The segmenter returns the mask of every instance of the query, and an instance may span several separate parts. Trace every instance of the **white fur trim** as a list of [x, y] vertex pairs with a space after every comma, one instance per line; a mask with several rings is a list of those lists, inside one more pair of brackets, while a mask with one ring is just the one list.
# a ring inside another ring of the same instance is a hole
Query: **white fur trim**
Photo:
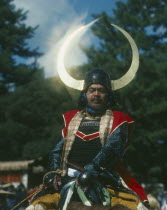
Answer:
[[47, 210], [40, 205], [40, 204], [36, 204], [35, 206], [35, 210]]
[[35, 207], [33, 205], [31, 205], [29, 206], [24, 210], [35, 210]]

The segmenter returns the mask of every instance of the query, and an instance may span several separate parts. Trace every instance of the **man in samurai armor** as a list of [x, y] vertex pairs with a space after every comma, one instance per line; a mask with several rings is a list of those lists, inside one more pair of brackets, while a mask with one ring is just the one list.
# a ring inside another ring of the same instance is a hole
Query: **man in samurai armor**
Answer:
[[[50, 153], [50, 173], [46, 174], [44, 182], [48, 188], [35, 196], [36, 200], [40, 200], [42, 195], [50, 193], [48, 189], [50, 185], [56, 185], [57, 195], [52, 192], [51, 193], [59, 200], [58, 192], [61, 196], [58, 209], [65, 209], [64, 206], [68, 204], [70, 200], [78, 201], [80, 200], [89, 205], [100, 205], [109, 204], [109, 202], [104, 199], [107, 193], [104, 189], [104, 187], [108, 187], [108, 192], [114, 195], [114, 191], [130, 194], [133, 198], [137, 195], [138, 199], [147, 204], [147, 197], [143, 189], [127, 171], [123, 165], [122, 162], [126, 149], [129, 143], [134, 121], [127, 115], [118, 111], [112, 111], [111, 108], [114, 102], [114, 98], [108, 73], [101, 69], [94, 69], [86, 74], [84, 86], [79, 99], [79, 110], [73, 110], [68, 112], [63, 115], [65, 127], [63, 129], [59, 141]], [[79, 186], [80, 191], [76, 190]], [[55, 201], [55, 205], [59, 203]]]
[[130, 209], [137, 209], [144, 210], [148, 204], [148, 200], [144, 190], [124, 167], [123, 160], [125, 152], [130, 142], [130, 138], [134, 122], [129, 116], [121, 112], [112, 110], [112, 107], [115, 102], [113, 94], [113, 91], [126, 85], [132, 80], [137, 70], [139, 59], [137, 47], [134, 41], [127, 32], [117, 26], [111, 24], [123, 33], [129, 41], [132, 49], [133, 61], [127, 74], [116, 83], [111, 80], [109, 74], [102, 69], [94, 69], [86, 74], [84, 81], [80, 83], [76, 82], [70, 77], [65, 81], [63, 74], [67, 76], [67, 72], [62, 64], [62, 55], [57, 64], [62, 67], [59, 72], [60, 77], [66, 85], [81, 90], [78, 106], [78, 110], [73, 110], [68, 112], [63, 115], [64, 121], [64, 127], [60, 138], [50, 154], [50, 171], [44, 177], [44, 188], [35, 194], [27, 210], [40, 209], [60, 209], [64, 210], [69, 209], [72, 202], [81, 202], [86, 206], [113, 206], [119, 204], [126, 206]]

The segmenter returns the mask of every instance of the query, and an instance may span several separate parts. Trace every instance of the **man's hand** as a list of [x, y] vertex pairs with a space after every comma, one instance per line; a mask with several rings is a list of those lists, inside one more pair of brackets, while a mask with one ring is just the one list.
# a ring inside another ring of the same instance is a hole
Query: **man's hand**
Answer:
[[58, 190], [60, 185], [61, 185], [61, 177], [59, 171], [52, 171], [54, 172], [49, 172], [46, 174], [45, 175], [43, 179], [43, 184], [48, 188], [55, 188], [53, 189]]
[[49, 173], [45, 175], [43, 179], [43, 184], [48, 187], [52, 185], [56, 175], [55, 173]]

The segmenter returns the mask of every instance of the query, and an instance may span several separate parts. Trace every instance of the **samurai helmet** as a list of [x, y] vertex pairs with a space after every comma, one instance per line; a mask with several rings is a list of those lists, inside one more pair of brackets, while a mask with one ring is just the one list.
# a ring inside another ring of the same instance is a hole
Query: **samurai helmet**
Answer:
[[109, 91], [111, 91], [111, 80], [109, 74], [102, 69], [94, 69], [91, 71], [87, 72], [85, 77], [83, 91], [86, 92], [89, 86], [93, 84], [99, 84], [103, 86]]

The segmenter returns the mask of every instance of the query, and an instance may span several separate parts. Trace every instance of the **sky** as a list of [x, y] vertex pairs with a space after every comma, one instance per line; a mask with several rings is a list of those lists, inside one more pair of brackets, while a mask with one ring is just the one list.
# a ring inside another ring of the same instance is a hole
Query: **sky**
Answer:
[[[34, 26], [39, 25], [37, 30], [33, 39], [29, 40], [29, 45], [32, 47], [37, 47], [38, 45], [40, 51], [45, 54], [39, 59], [39, 63], [41, 67], [44, 67], [46, 77], [51, 77], [57, 74], [56, 64], [57, 55], [62, 42], [65, 37], [75, 29], [82, 25], [87, 24], [93, 20], [92, 14], [99, 14], [104, 11], [110, 15], [112, 14], [112, 10], [116, 7], [117, 0], [46, 0], [14, 0], [15, 8], [22, 8], [28, 12], [26, 23], [27, 25]], [[78, 43], [81, 42], [88, 47], [92, 43], [94, 38], [89, 30], [82, 38], [76, 40], [75, 44], [72, 48], [70, 52], [70, 56], [66, 55], [65, 64], [69, 67], [75, 65], [79, 65], [84, 63], [88, 60], [80, 49], [79, 50]], [[31, 62], [31, 60], [27, 60], [26, 63]]]

